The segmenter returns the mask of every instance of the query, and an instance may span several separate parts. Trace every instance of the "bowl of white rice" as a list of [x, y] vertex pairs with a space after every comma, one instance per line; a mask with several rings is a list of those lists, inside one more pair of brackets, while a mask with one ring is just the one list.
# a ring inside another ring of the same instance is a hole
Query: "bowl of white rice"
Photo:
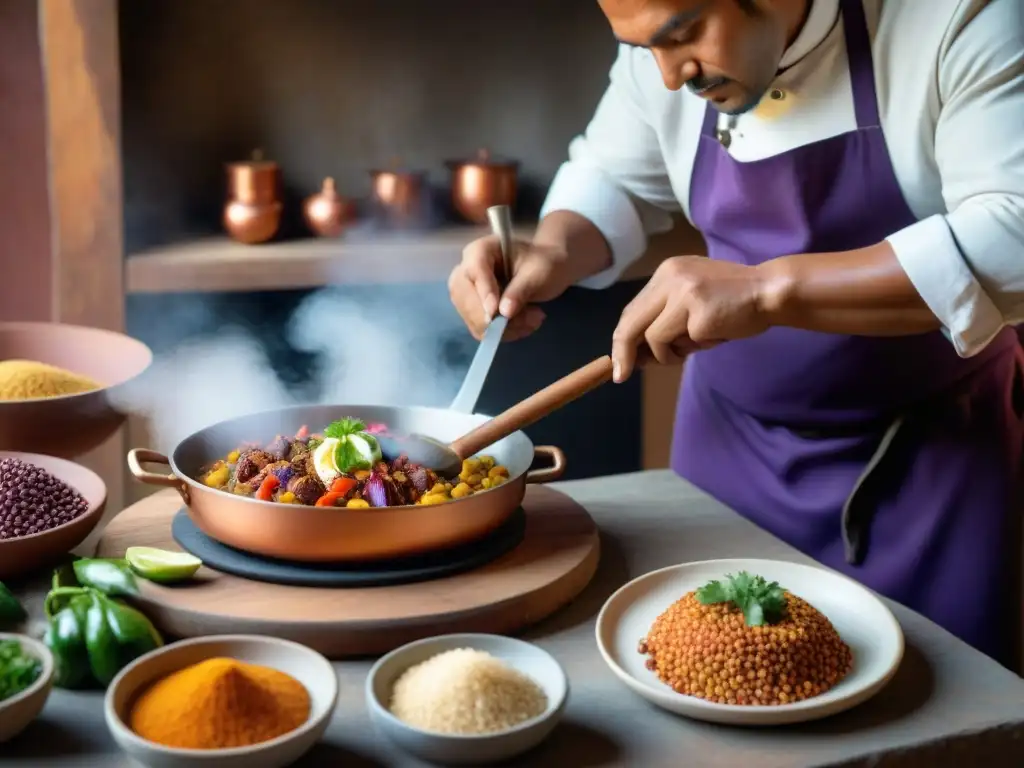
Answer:
[[377, 729], [404, 750], [428, 761], [451, 765], [491, 763], [506, 760], [530, 750], [546, 738], [557, 725], [568, 699], [569, 685], [564, 670], [550, 654], [536, 646], [514, 638], [483, 634], [453, 634], [412, 642], [382, 657], [370, 670], [366, 684], [367, 709]]

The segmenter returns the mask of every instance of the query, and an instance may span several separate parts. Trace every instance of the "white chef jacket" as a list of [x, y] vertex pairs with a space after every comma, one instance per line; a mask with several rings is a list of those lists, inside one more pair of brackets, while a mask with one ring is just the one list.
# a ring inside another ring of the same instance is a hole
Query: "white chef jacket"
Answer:
[[[887, 239], [904, 269], [962, 357], [977, 353], [1007, 324], [1024, 323], [1024, 0], [863, 0], [872, 42], [880, 117], [898, 184], [918, 221]], [[622, 45], [611, 70], [610, 83], [585, 133], [571, 142], [568, 161], [557, 172], [541, 214], [561, 209], [576, 212], [594, 223], [610, 244], [614, 266], [579, 283], [585, 287], [604, 288], [645, 251], [648, 235], [671, 229], [671, 211], [689, 216], [689, 188], [706, 102], [684, 88], [676, 93], [666, 88], [650, 51]], [[773, 90], [755, 111], [739, 116], [731, 130], [730, 154], [739, 162], [761, 159], [856, 129], [851, 83], [838, 0], [814, 0], [805, 25], [783, 58]]]

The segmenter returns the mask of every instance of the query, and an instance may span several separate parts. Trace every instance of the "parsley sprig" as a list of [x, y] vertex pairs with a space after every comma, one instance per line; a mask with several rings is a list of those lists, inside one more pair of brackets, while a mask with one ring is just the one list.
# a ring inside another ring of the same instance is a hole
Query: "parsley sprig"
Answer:
[[705, 605], [731, 603], [743, 613], [747, 626], [758, 626], [774, 623], [783, 617], [786, 607], [785, 593], [777, 582], [767, 582], [764, 578], [742, 571], [736, 575], [728, 574], [723, 581], [713, 580], [697, 590], [696, 595], [698, 601]]
[[354, 434], [365, 431], [366, 425], [363, 421], [353, 418], [344, 418], [333, 422], [325, 428], [323, 434], [327, 437], [338, 439]]
[[2, 640], [0, 644], [0, 701], [10, 698], [31, 686], [38, 678], [41, 673], [42, 666], [39, 660], [25, 652], [18, 640]]

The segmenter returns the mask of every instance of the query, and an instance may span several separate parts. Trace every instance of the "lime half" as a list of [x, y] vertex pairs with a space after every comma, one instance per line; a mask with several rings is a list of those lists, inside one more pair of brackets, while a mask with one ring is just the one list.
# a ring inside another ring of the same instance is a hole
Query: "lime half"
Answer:
[[153, 582], [164, 583], [183, 581], [191, 578], [202, 564], [201, 560], [187, 553], [162, 550], [157, 548], [136, 546], [128, 548], [125, 553], [125, 559], [134, 571], [140, 576]]

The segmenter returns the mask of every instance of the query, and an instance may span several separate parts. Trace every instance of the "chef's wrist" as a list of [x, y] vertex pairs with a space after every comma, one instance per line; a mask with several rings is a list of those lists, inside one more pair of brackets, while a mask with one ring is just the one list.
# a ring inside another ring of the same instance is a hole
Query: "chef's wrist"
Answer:
[[611, 267], [613, 262], [611, 248], [600, 231], [589, 219], [572, 211], [558, 210], [549, 213], [541, 220], [533, 240], [535, 245], [565, 255], [559, 268], [569, 286]]
[[795, 263], [785, 258], [777, 258], [753, 267], [756, 274], [755, 299], [758, 311], [772, 326], [788, 325], [794, 311], [797, 297], [798, 273]]

